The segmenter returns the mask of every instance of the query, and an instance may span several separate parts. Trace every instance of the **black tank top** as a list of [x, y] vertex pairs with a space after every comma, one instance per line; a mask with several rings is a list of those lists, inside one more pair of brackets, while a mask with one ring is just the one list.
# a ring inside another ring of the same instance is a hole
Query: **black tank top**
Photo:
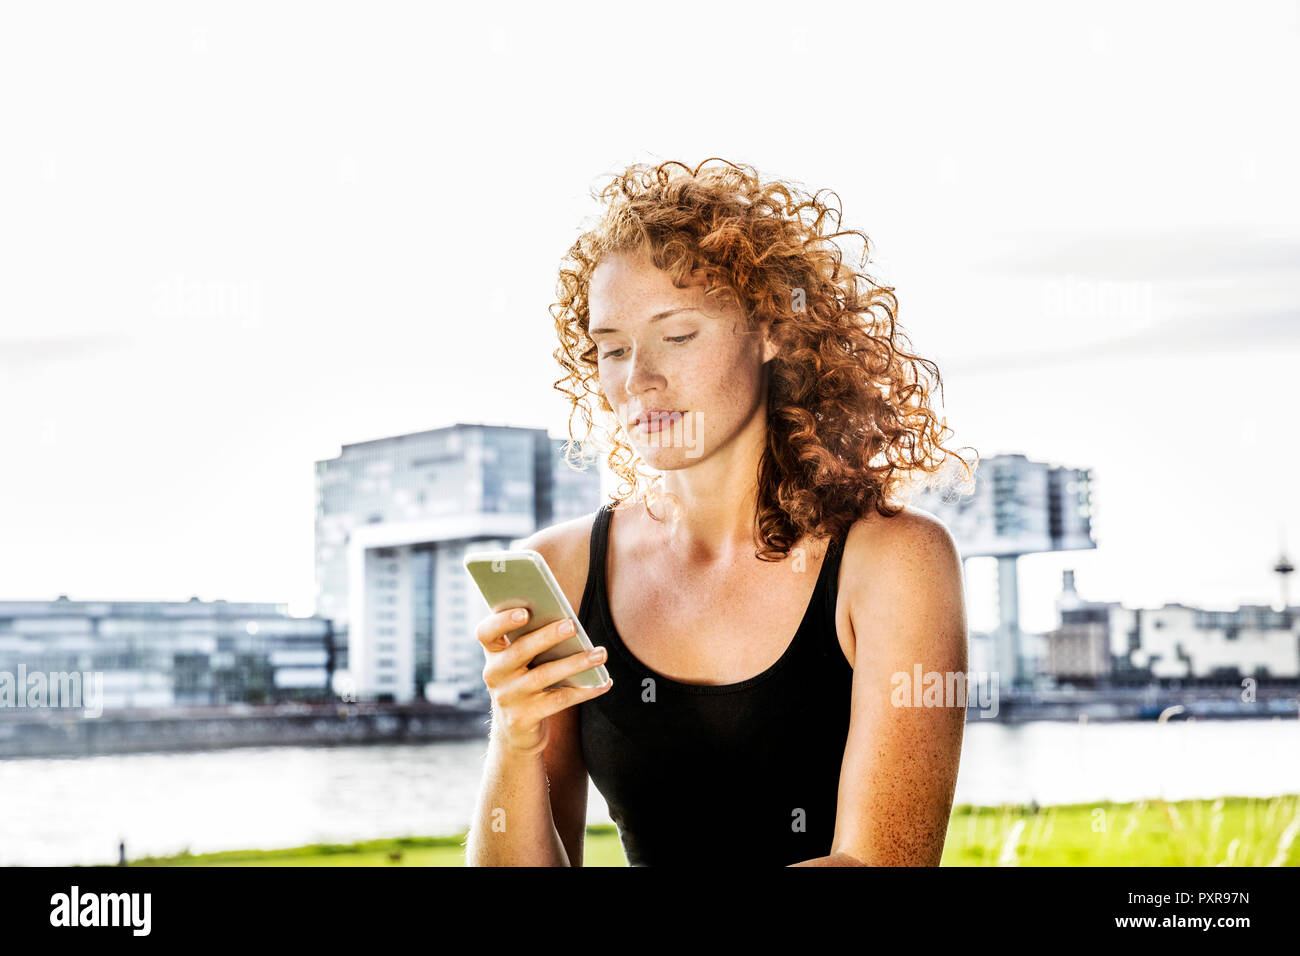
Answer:
[[606, 590], [606, 558], [611, 512], [608, 503], [599, 510], [591, 532], [589, 570], [578, 616], [593, 644], [608, 647], [606, 666], [615, 682], [608, 692], [579, 704], [582, 752], [588, 773], [608, 805], [630, 866], [786, 865], [831, 853], [839, 778], [849, 726], [853, 671], [838, 642], [835, 624], [837, 583], [844, 536], [829, 545], [806, 614], [785, 653], [763, 673], [727, 686], [681, 683], [650, 670], [625, 647], [613, 626]]

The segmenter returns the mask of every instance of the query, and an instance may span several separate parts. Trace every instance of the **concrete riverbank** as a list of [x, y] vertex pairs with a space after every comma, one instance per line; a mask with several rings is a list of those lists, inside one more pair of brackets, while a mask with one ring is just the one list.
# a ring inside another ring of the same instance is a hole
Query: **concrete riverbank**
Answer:
[[147, 752], [191, 751], [248, 746], [299, 746], [394, 742], [419, 742], [487, 737], [488, 712], [426, 703], [404, 705], [340, 704], [113, 711], [89, 719], [76, 709], [0, 713], [0, 757], [79, 756]]
[[1086, 721], [1105, 722], [1168, 719], [1250, 719], [1279, 717], [1284, 720], [1300, 718], [1300, 686], [1279, 685], [1257, 687], [1251, 695], [1244, 695], [1240, 686], [1182, 688], [1154, 687], [1077, 690], [1058, 689], [1004, 692], [996, 696], [992, 707], [976, 708], [972, 701], [967, 708], [967, 721], [995, 719], [1004, 723], [1020, 723], [1028, 721]]

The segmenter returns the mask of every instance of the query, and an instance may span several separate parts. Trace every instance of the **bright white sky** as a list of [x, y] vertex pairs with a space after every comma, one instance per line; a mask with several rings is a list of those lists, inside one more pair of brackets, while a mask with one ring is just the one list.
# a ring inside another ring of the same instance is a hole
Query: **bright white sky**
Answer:
[[[1062, 567], [1074, 567], [1084, 597], [1157, 607], [1166, 600], [1222, 607], [1277, 599], [1273, 565], [1285, 524], [1293, 557], [1300, 556], [1296, 391], [1300, 362], [1300, 136], [1293, 111], [1300, 84], [1300, 10], [1292, 3], [865, 4], [323, 4], [29, 4], [0, 11], [0, 581], [0, 599], [213, 599], [277, 601], [309, 614], [313, 597], [313, 463], [347, 443], [472, 420], [567, 429], [549, 314], [557, 262], [595, 206], [586, 195], [601, 174], [633, 161], [725, 157], [841, 197], [847, 223], [872, 237], [873, 275], [895, 287], [912, 344], [944, 372], [944, 411], [957, 444], [1096, 469], [1099, 550], [1023, 560], [1023, 625], [1050, 628]], [[991, 578], [971, 562], [971, 625], [992, 624]]]

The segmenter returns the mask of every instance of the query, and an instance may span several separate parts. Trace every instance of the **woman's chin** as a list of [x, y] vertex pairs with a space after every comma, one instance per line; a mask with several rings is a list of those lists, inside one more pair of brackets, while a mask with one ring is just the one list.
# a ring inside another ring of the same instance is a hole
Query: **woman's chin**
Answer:
[[659, 471], [670, 471], [689, 467], [697, 463], [700, 457], [695, 451], [683, 448], [661, 447], [637, 447], [637, 452], [646, 464]]

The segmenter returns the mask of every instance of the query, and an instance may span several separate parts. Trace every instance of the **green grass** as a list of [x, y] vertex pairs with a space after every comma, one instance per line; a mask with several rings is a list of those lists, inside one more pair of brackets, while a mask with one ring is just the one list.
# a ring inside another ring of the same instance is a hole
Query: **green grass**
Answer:
[[[1273, 865], [1300, 866], [1300, 794], [1272, 798], [1235, 797], [1167, 802], [1160, 800], [1044, 807], [957, 807], [953, 811], [941, 866], [1254, 866]], [[132, 860], [132, 866], [464, 866], [464, 833], [452, 836], [375, 840], [352, 844], [321, 844], [281, 850], [253, 850]], [[616, 829], [610, 825], [589, 825], [584, 848], [586, 866], [626, 866]]]
[[[147, 857], [128, 861], [133, 866], [464, 866], [466, 833], [452, 836], [382, 839], [350, 844], [320, 844], [276, 850], [242, 850], [193, 855], [188, 853], [170, 857]], [[615, 826], [610, 825], [588, 826], [584, 847], [585, 864], [595, 866], [627, 866]]]
[[959, 808], [953, 814], [941, 865], [964, 866], [1012, 865], [1021, 866], [1300, 866], [1300, 794], [1272, 798], [1227, 797], [1214, 800], [1154, 801], [1086, 804], [1038, 808], [1037, 812], [1025, 807]]

